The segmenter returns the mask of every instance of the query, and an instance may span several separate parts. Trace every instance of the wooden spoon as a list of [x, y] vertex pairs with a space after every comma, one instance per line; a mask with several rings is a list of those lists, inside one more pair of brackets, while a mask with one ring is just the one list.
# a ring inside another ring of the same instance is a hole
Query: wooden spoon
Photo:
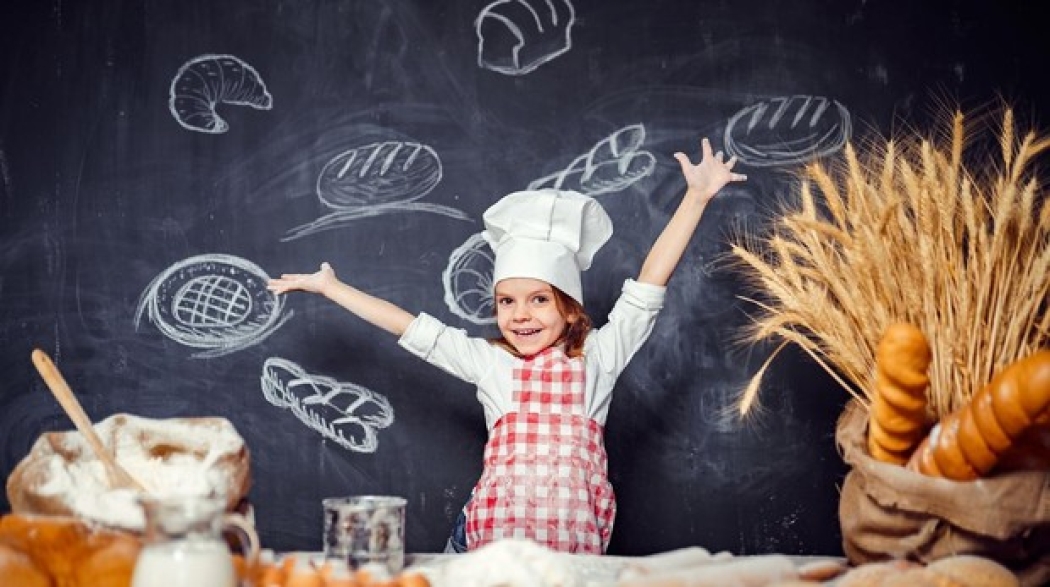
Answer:
[[63, 377], [48, 355], [40, 349], [33, 349], [32, 360], [37, 370], [54, 396], [93, 450], [99, 460], [105, 467], [112, 488], [129, 488], [144, 492], [144, 487], [121, 466], [105, 447], [95, 431], [89, 418]]

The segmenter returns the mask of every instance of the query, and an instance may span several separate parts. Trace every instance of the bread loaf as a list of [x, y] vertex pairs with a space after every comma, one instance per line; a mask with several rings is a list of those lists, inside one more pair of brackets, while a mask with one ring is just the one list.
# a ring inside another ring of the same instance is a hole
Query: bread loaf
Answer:
[[1050, 470], [1050, 424], [1040, 424], [1029, 429], [1018, 438], [1009, 449], [1002, 454], [995, 469], [998, 472], [1025, 470]]
[[895, 323], [887, 328], [876, 350], [876, 368], [875, 387], [869, 412], [868, 449], [873, 458], [885, 462], [902, 465], [906, 464], [913, 450], [921, 442], [926, 430], [926, 390], [929, 384], [927, 372], [931, 359], [929, 345], [921, 330], [909, 323]]
[[975, 479], [990, 472], [1005, 454], [1025, 435], [1045, 422], [1050, 404], [1050, 350], [1043, 350], [1012, 363], [995, 376], [991, 382], [976, 393], [967, 405], [943, 417], [909, 461], [908, 466], [924, 474], [963, 481]]
[[[100, 527], [75, 518], [51, 516], [29, 516], [10, 514], [0, 518], [0, 547], [22, 553], [48, 581], [40, 585], [53, 585], [57, 587], [128, 587], [141, 544], [139, 537], [132, 533]], [[0, 575], [2, 585], [22, 585], [6, 575]]]
[[0, 584], [22, 587], [51, 587], [52, 583], [46, 572], [40, 568], [29, 555], [10, 546], [0, 543]]

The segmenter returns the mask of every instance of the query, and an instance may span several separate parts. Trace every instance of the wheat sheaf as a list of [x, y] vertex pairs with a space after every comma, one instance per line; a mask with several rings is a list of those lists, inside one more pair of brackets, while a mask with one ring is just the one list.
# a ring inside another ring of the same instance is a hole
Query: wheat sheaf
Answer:
[[799, 170], [798, 204], [781, 214], [767, 234], [734, 239], [731, 259], [761, 294], [746, 298], [758, 306], [753, 322], [743, 336], [750, 342], [773, 341], [776, 349], [741, 394], [736, 407], [744, 417], [758, 405], [762, 377], [780, 350], [796, 344], [863, 405], [869, 405], [875, 378], [875, 349], [888, 324], [904, 321], [918, 326], [928, 338], [933, 357], [929, 370], [928, 407], [938, 418], [961, 406], [1002, 367], [1048, 345], [1050, 326], [1047, 300], [1050, 283], [1050, 203], [1035, 170], [1035, 159], [1050, 147], [1050, 138], [1031, 132], [1019, 132], [1012, 108], [998, 108], [992, 145], [975, 154], [973, 139], [988, 125], [975, 125], [959, 110], [937, 117], [945, 127], [929, 138], [914, 132], [870, 141], [860, 148], [850, 144], [836, 158], [818, 161]]

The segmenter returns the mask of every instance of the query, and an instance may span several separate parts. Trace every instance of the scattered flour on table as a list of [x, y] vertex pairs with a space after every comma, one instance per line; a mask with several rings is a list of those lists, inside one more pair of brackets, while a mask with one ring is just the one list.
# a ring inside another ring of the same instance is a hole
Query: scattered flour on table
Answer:
[[[453, 556], [429, 574], [436, 587], [533, 587], [539, 585], [547, 587], [586, 587], [593, 583], [595, 569], [588, 568], [588, 561], [598, 564], [604, 557], [558, 553], [534, 542], [522, 539], [504, 539], [467, 553]], [[609, 578], [616, 576], [614, 571]]]

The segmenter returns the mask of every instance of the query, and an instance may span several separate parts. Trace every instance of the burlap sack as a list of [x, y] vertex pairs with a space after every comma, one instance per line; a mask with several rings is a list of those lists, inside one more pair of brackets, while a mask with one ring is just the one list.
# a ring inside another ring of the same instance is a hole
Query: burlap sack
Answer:
[[[243, 439], [227, 419], [216, 417], [155, 419], [125, 414], [115, 414], [93, 425], [104, 446], [151, 491], [164, 493], [209, 484], [226, 495], [228, 508], [233, 511], [246, 498], [251, 484], [250, 455]], [[73, 483], [74, 471], [86, 471], [99, 461], [85, 439], [76, 429], [60, 432], [44, 432], [34, 443], [29, 454], [20, 461], [7, 479], [6, 490], [12, 513], [89, 518], [104, 524], [112, 524], [116, 520], [98, 516], [106, 506], [124, 505], [139, 510], [131, 493], [107, 499], [108, 485]], [[86, 494], [97, 495], [98, 499], [83, 502], [92, 506], [92, 511], [84, 511], [76, 505]], [[181, 477], [181, 485], [171, 486], [175, 476]], [[153, 479], [143, 475], [166, 473]], [[122, 526], [135, 531], [142, 528]], [[135, 467], [149, 464], [148, 469]], [[192, 474], [196, 479], [185, 479]]]
[[839, 516], [845, 554], [852, 564], [899, 558], [927, 563], [955, 554], [974, 554], [995, 560], [1016, 572], [1024, 585], [1050, 585], [1050, 471], [1028, 471], [997, 475], [970, 482], [958, 482], [925, 476], [902, 467], [874, 460], [867, 451], [867, 410], [853, 401], [837, 423], [836, 440], [844, 461], [852, 467], [845, 479], [840, 497]]

